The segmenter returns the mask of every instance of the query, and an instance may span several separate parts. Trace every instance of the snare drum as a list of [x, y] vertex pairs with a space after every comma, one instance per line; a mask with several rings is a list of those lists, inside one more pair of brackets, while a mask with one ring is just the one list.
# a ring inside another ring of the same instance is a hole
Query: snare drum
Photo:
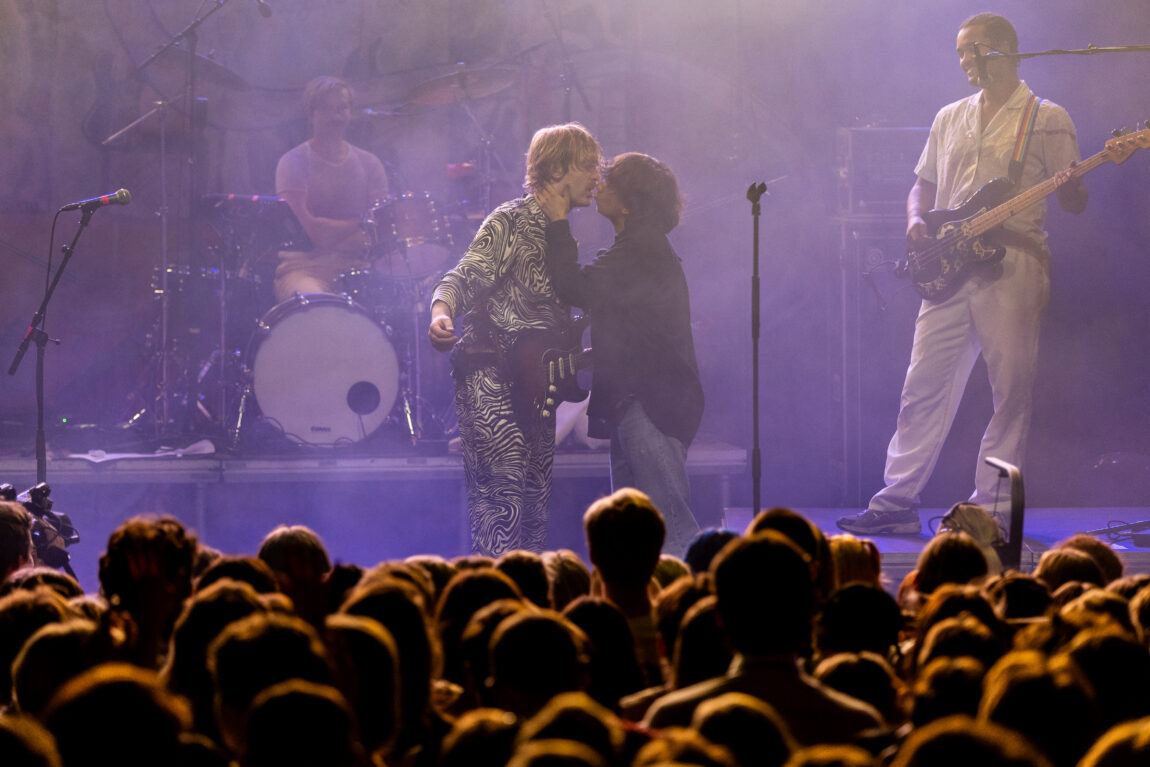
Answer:
[[323, 293], [296, 294], [264, 314], [248, 355], [255, 398], [264, 417], [278, 424], [287, 437], [297, 442], [327, 446], [357, 442], [374, 433], [387, 419], [398, 395], [399, 369], [396, 354], [383, 327], [347, 296]]
[[446, 223], [437, 210], [435, 202], [427, 192], [417, 195], [409, 192], [398, 196], [393, 196], [375, 205], [365, 219], [372, 244], [373, 269], [381, 275], [395, 279], [421, 278], [446, 269], [453, 240]]

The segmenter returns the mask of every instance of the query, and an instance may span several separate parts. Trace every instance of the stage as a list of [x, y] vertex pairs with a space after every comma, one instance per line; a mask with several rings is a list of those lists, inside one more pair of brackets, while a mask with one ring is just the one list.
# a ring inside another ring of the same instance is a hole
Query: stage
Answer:
[[[70, 549], [74, 567], [86, 590], [97, 589], [98, 558], [110, 533], [122, 520], [139, 513], [171, 513], [192, 528], [203, 542], [226, 553], [255, 553], [263, 536], [278, 524], [306, 524], [319, 532], [336, 560], [369, 566], [386, 559], [430, 552], [450, 557], [468, 552], [468, 542], [461, 456], [444, 451], [429, 454], [353, 455], [336, 450], [312, 451], [296, 456], [244, 456], [217, 454], [209, 441], [154, 455], [108, 455], [100, 451], [49, 458], [47, 474], [56, 510], [69, 514], [82, 539]], [[605, 451], [560, 449], [555, 458], [550, 548], [570, 548], [585, 556], [580, 517], [587, 504], [609, 491], [608, 457]], [[751, 508], [732, 506], [732, 487], [749, 480], [747, 450], [727, 443], [693, 444], [688, 457], [696, 515], [703, 526], [724, 525], [741, 532], [751, 519]], [[1132, 523], [1150, 518], [1150, 507], [1033, 508], [1026, 511], [1022, 568], [1032, 570], [1042, 553], [1054, 543], [1077, 532], [1101, 529], [1113, 523]], [[884, 573], [894, 585], [910, 570], [945, 509], [922, 509], [923, 534], [916, 536], [873, 536], [883, 556]], [[33, 456], [0, 456], [0, 479], [22, 489], [33, 485], [37, 473]], [[1150, 549], [1133, 545], [1129, 535], [1111, 542], [1131, 572], [1150, 572]], [[834, 521], [854, 508], [798, 508], [828, 534], [838, 533]]]
[[[169, 513], [191, 527], [203, 542], [226, 553], [255, 553], [264, 535], [278, 524], [305, 524], [318, 531], [335, 560], [370, 566], [382, 560], [427, 552], [453, 557], [470, 551], [461, 455], [433, 445], [372, 455], [353, 449], [306, 449], [295, 455], [232, 455], [214, 452], [214, 446], [206, 440], [155, 455], [109, 454], [101, 450], [50, 456], [46, 472], [56, 510], [67, 513], [81, 533], [81, 542], [71, 549], [73, 566], [87, 591], [97, 587], [98, 558], [110, 533], [122, 520], [139, 513]], [[588, 504], [610, 491], [608, 453], [604, 450], [559, 450], [554, 461], [550, 548], [570, 548], [585, 556], [581, 518]], [[732, 483], [747, 475], [747, 450], [724, 443], [696, 442], [689, 451], [687, 464], [698, 518], [703, 526], [720, 525], [731, 500]], [[32, 455], [0, 456], [0, 480], [23, 490], [36, 482], [36, 463]]]
[[[1031, 572], [1045, 550], [1076, 533], [1099, 530], [1113, 524], [1132, 523], [1150, 519], [1150, 507], [1062, 508], [1030, 508], [1025, 510], [1021, 570]], [[881, 535], [871, 536], [882, 555], [883, 571], [893, 591], [905, 574], [914, 568], [920, 552], [929, 540], [931, 533], [947, 510], [943, 508], [923, 508], [919, 511], [924, 530], [920, 536], [903, 536]], [[1150, 573], [1150, 548], [1134, 546], [1128, 534], [1115, 541], [1105, 535], [1098, 536], [1113, 547], [1125, 564], [1125, 573]], [[858, 509], [822, 508], [799, 508], [801, 512], [814, 522], [828, 535], [840, 532], [834, 522], [843, 515], [857, 513]], [[750, 520], [750, 508], [726, 509], [726, 521], [733, 529], [742, 530]]]

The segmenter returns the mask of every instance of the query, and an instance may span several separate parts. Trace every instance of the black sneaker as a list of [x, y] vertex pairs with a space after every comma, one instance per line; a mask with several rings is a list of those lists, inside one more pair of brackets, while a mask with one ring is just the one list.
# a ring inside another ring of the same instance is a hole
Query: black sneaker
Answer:
[[841, 529], [850, 533], [867, 534], [883, 534], [916, 535], [921, 534], [921, 525], [917, 510], [911, 509], [888, 512], [879, 512], [869, 509], [857, 515], [843, 517], [837, 520], [836, 525]]

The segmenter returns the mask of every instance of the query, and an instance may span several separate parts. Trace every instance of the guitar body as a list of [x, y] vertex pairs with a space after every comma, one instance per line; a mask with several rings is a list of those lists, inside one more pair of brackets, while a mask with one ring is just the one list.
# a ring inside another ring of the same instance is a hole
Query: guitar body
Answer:
[[953, 296], [969, 277], [985, 265], [996, 263], [1005, 256], [1005, 248], [983, 240], [982, 236], [971, 236], [968, 231], [970, 220], [1009, 199], [1013, 186], [1008, 179], [996, 178], [984, 185], [961, 205], [952, 209], [935, 209], [924, 215], [929, 238], [913, 245], [908, 245], [907, 266], [909, 276], [916, 290], [924, 299], [934, 302], [941, 302]]
[[992, 179], [961, 205], [953, 209], [933, 210], [924, 215], [929, 237], [908, 248], [905, 275], [911, 279], [917, 292], [927, 301], [940, 302], [952, 297], [971, 275], [984, 266], [999, 262], [1005, 256], [1005, 248], [983, 241], [981, 236], [991, 233], [1010, 217], [1036, 203], [1057, 189], [1059, 184], [1081, 176], [1106, 162], [1122, 163], [1137, 150], [1150, 146], [1150, 127], [1134, 133], [1123, 133], [1106, 142], [1105, 149], [1070, 168], [1067, 178], [1051, 177], [1011, 198], [1015, 186], [1008, 180], [1001, 178]]
[[582, 349], [582, 335], [591, 320], [588, 316], [581, 316], [574, 319], [564, 331], [523, 331], [517, 336], [509, 355], [510, 368], [515, 383], [512, 397], [515, 409], [523, 423], [530, 423], [535, 420], [553, 418], [558, 405], [563, 402], [581, 402], [588, 396], [589, 392], [578, 385], [577, 370], [587, 367], [588, 352]]

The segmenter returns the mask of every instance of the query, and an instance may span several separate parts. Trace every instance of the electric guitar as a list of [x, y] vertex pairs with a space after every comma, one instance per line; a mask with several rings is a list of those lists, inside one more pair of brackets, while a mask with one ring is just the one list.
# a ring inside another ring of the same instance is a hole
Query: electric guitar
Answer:
[[513, 403], [520, 418], [525, 424], [530, 419], [552, 419], [559, 404], [565, 401], [580, 402], [588, 396], [588, 391], [580, 387], [577, 378], [578, 371], [588, 369], [591, 362], [591, 349], [582, 349], [582, 335], [591, 320], [588, 316], [584, 315], [575, 318], [564, 331], [524, 331], [518, 335], [508, 355], [513, 379], [515, 383], [512, 393]]
[[[993, 235], [984, 241], [982, 236], [1053, 192], [1058, 186], [1052, 177], [1013, 197], [1009, 197], [1014, 186], [1008, 179], [996, 178], [984, 185], [957, 208], [932, 210], [923, 215], [928, 231], [928, 238], [909, 245], [904, 269], [920, 295], [928, 301], [941, 302], [954, 295], [967, 279], [983, 265], [996, 263], [1005, 256], [1005, 247], [993, 242]], [[1076, 179], [1108, 161], [1121, 164], [1138, 149], [1150, 146], [1150, 127], [1132, 134], [1122, 135], [1107, 141], [1103, 150], [1071, 168], [1071, 178]]]

